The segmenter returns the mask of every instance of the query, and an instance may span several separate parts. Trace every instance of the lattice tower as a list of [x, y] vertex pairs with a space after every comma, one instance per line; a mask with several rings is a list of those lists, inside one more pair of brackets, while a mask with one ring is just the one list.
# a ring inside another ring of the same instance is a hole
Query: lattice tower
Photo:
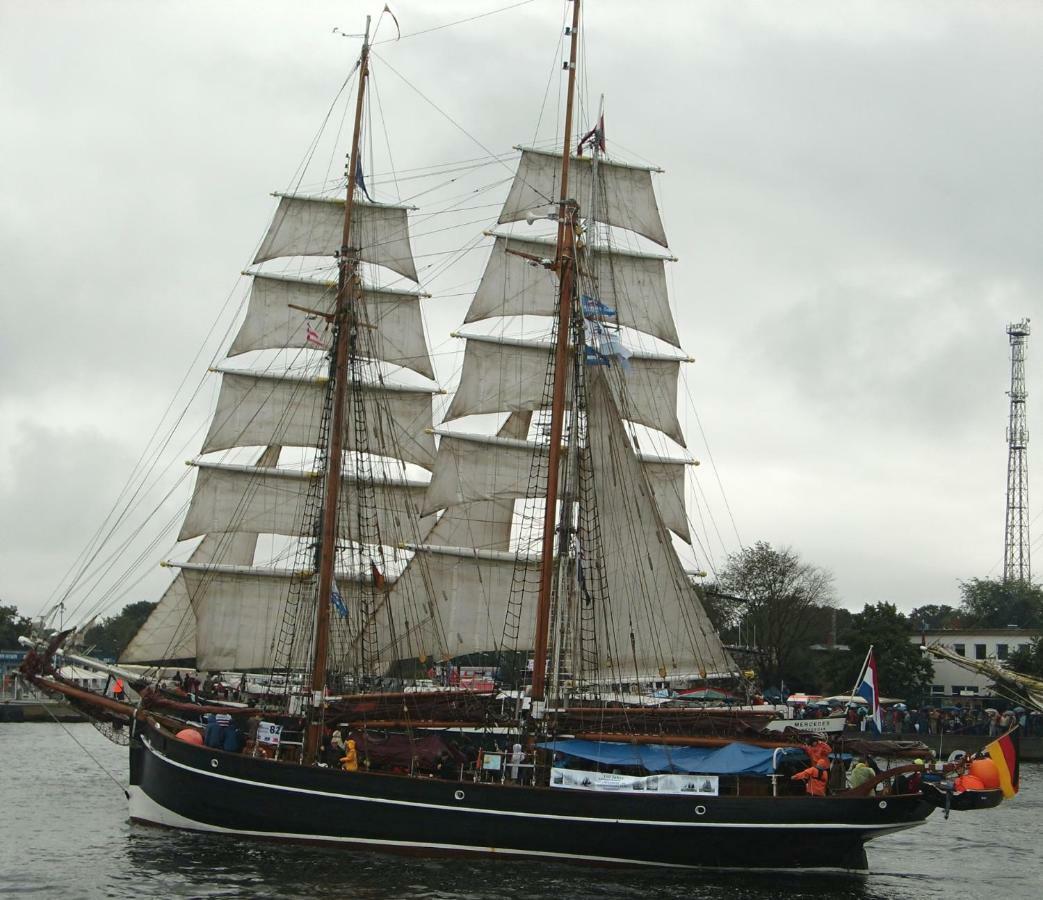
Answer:
[[1005, 543], [1003, 581], [1030, 581], [1029, 493], [1028, 488], [1027, 447], [1029, 435], [1026, 420], [1025, 351], [1030, 330], [1029, 319], [1007, 326], [1011, 350], [1011, 376], [1009, 422], [1007, 430], [1008, 461], [1005, 528]]

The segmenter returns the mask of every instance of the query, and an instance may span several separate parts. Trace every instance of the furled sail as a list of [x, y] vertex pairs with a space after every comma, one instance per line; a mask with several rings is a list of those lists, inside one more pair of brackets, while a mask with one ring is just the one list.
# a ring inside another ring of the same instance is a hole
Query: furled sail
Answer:
[[[274, 442], [290, 446], [318, 446], [326, 382], [326, 377], [311, 378], [264, 372], [242, 373], [222, 370], [222, 383], [214, 416], [202, 449], [204, 453], [236, 447], [259, 446]], [[365, 385], [362, 394], [366, 408], [370, 447], [382, 449], [382, 454], [429, 467], [434, 459], [434, 442], [430, 431], [432, 423], [431, 389], [386, 383]], [[345, 441], [347, 446], [355, 446], [354, 418], [348, 416]]]
[[[621, 164], [601, 159], [598, 163], [599, 188], [594, 205], [594, 217], [597, 221], [631, 230], [663, 246], [668, 245], [653, 189], [651, 175], [656, 169]], [[557, 204], [559, 199], [562, 158], [560, 153], [520, 147], [522, 152], [517, 173], [498, 221], [502, 224], [526, 219], [535, 211]], [[593, 162], [591, 158], [572, 156], [569, 167], [569, 193], [584, 207], [589, 207], [592, 194]]]
[[[280, 201], [271, 225], [254, 259], [254, 264], [280, 257], [311, 256], [331, 256], [340, 251], [342, 246], [345, 206], [345, 199], [278, 194]], [[352, 240], [362, 261], [382, 266], [417, 282], [418, 277], [410, 245], [407, 216], [408, 208], [403, 206], [371, 204], [357, 201], [353, 205]]]
[[[665, 263], [673, 258], [614, 248], [587, 246], [582, 261], [589, 270], [583, 274], [598, 286], [598, 301], [617, 312], [614, 318], [617, 323], [652, 335], [674, 346], [680, 346], [667, 292]], [[484, 274], [464, 320], [468, 323], [495, 316], [556, 315], [558, 300], [558, 280], [550, 270], [526, 257], [548, 258], [554, 256], [555, 248], [551, 241], [519, 239], [497, 234]]]
[[[468, 334], [461, 378], [445, 421], [480, 413], [540, 409], [545, 403], [547, 373], [552, 350], [548, 342]], [[680, 358], [636, 351], [630, 355], [630, 371], [627, 377], [627, 404], [623, 412], [627, 419], [663, 432], [683, 446], [684, 438], [677, 416], [677, 386]]]
[[[228, 352], [229, 357], [250, 351], [289, 348], [326, 349], [329, 333], [324, 323], [304, 310], [311, 310], [321, 315], [330, 315], [334, 310], [337, 292], [337, 282], [287, 276], [255, 273], [253, 279], [246, 316]], [[423, 295], [417, 292], [365, 286], [357, 306], [363, 328], [359, 330], [359, 355], [410, 368], [433, 380], [434, 376], [419, 301]]]
[[610, 381], [620, 373], [595, 371], [589, 379], [587, 416], [590, 462], [597, 490], [597, 505], [608, 608], [596, 612], [597, 644], [603, 671], [612, 673], [616, 681], [627, 682], [633, 678], [682, 676], [694, 673], [733, 673], [736, 667], [705, 613], [677, 555], [656, 504], [648, 477], [631, 449]]

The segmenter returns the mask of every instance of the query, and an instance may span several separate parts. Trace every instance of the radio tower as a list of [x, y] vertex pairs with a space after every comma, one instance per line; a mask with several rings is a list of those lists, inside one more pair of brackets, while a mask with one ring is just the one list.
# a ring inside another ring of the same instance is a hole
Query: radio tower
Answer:
[[1007, 437], [1009, 450], [1007, 484], [1004, 567], [1003, 582], [1020, 581], [1030, 582], [1030, 562], [1028, 476], [1026, 451], [1029, 434], [1026, 423], [1025, 348], [1030, 331], [1029, 318], [1021, 322], [1009, 324], [1007, 328], [1011, 349], [1011, 370], [1010, 407]]

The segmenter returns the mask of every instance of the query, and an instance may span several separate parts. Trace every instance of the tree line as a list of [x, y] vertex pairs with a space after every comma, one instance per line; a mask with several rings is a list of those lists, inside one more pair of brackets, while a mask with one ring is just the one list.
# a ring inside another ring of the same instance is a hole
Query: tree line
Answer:
[[[934, 668], [912, 637], [923, 628], [1043, 628], [1043, 589], [1033, 584], [976, 578], [959, 583], [959, 606], [924, 605], [905, 615], [892, 602], [867, 603], [859, 613], [839, 607], [831, 573], [804, 561], [790, 548], [777, 549], [765, 541], [729, 556], [716, 581], [700, 590], [712, 622], [736, 655], [754, 669], [763, 687], [828, 695], [850, 693], [870, 646], [874, 647], [882, 695], [917, 701], [929, 691]], [[1014, 669], [1030, 674], [1043, 674], [1043, 641], [1036, 639], [1027, 650], [1015, 650], [1007, 661]]]
[[[120, 612], [105, 618], [88, 628], [84, 635], [83, 646], [85, 652], [101, 659], [117, 660], [157, 603], [146, 601], [140, 601], [126, 605]], [[0, 649], [18, 649], [18, 636], [30, 635], [33, 624], [31, 618], [19, 615], [16, 605], [0, 604]]]

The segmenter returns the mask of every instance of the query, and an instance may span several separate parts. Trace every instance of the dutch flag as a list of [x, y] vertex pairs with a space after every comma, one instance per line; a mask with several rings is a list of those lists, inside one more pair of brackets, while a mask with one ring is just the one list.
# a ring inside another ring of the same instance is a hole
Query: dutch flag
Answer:
[[880, 706], [879, 682], [876, 662], [873, 653], [873, 649], [871, 645], [853, 693], [865, 699], [869, 706], [869, 713], [865, 720], [866, 725], [873, 728], [878, 734], [882, 732]]

